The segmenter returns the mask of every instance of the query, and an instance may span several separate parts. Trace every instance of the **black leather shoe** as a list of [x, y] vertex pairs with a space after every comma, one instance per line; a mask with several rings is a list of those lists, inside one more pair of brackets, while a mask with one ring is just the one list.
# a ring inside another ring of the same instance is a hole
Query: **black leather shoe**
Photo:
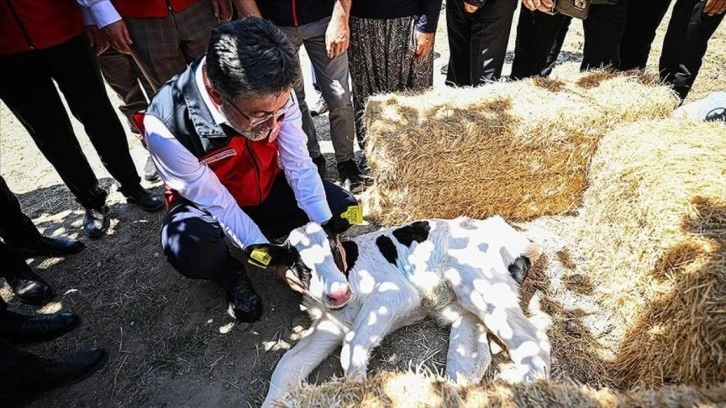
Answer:
[[[0, 337], [13, 344], [31, 343], [49, 341], [69, 332], [80, 325], [81, 321], [79, 316], [70, 312], [61, 312], [52, 314], [32, 317], [27, 317], [15, 314], [23, 320], [19, 329], [8, 333], [0, 333]], [[9, 314], [14, 312], [5, 312]]]
[[97, 238], [103, 235], [108, 228], [110, 224], [108, 217], [108, 206], [104, 206], [100, 209], [86, 209], [86, 212], [84, 216], [83, 223], [84, 230], [89, 238]]
[[235, 288], [227, 293], [229, 303], [228, 312], [239, 321], [250, 323], [259, 320], [263, 311], [262, 301], [258, 294], [253, 289], [250, 280], [243, 271]]
[[51, 286], [35, 273], [28, 269], [14, 276], [6, 278], [7, 282], [12, 288], [16, 298], [23, 303], [38, 306], [48, 303], [55, 295]]
[[53, 237], [41, 236], [40, 238], [26, 246], [17, 248], [19, 252], [24, 258], [28, 258], [38, 256], [55, 256], [60, 257], [75, 254], [83, 250], [86, 246], [80, 241], [66, 237]]
[[152, 212], [157, 211], [164, 208], [164, 201], [160, 196], [147, 190], [140, 185], [135, 185], [137, 186], [127, 189], [119, 189], [126, 198], [126, 202], [137, 205], [145, 211]]
[[62, 359], [46, 361], [45, 371], [32, 387], [32, 393], [38, 393], [61, 386], [67, 386], [81, 381], [89, 377], [107, 361], [108, 354], [104, 349], [95, 347], [75, 352]]
[[373, 178], [361, 172], [354, 160], [348, 160], [337, 164], [337, 168], [339, 173], [340, 179], [344, 187], [352, 193], [357, 194], [363, 191], [367, 187], [373, 184]]

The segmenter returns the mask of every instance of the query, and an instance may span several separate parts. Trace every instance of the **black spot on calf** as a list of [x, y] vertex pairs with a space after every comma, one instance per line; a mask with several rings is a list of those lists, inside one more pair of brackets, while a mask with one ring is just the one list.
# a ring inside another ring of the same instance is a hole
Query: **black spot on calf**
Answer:
[[379, 236], [376, 240], [376, 244], [386, 260], [395, 266], [397, 266], [397, 256], [398, 258], [397, 250], [394, 243], [389, 237], [385, 236]]
[[[357, 260], [359, 253], [358, 247], [356, 243], [352, 241], [343, 241], [342, 244], [345, 252], [346, 258], [346, 263], [349, 271], [352, 268]], [[344, 271], [347, 277], [348, 270]]]
[[510, 274], [518, 284], [521, 286], [525, 280], [528, 275], [529, 270], [531, 266], [531, 261], [526, 256], [520, 256], [514, 260], [514, 261], [508, 268]]
[[394, 237], [401, 243], [406, 246], [410, 247], [413, 241], [420, 243], [426, 240], [429, 236], [430, 228], [428, 221], [417, 221], [408, 225], [407, 225], [394, 230], [393, 233]]

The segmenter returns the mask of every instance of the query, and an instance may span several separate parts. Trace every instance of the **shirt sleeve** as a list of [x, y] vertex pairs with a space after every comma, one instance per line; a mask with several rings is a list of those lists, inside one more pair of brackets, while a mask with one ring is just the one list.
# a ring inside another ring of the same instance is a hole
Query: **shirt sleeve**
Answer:
[[416, 30], [423, 33], [434, 33], [436, 30], [442, 5], [442, 0], [422, 0], [422, 6], [421, 13], [416, 24]]
[[302, 128], [302, 117], [295, 95], [291, 94], [293, 105], [287, 113], [281, 127], [277, 140], [282, 167], [287, 180], [294, 192], [298, 205], [308, 216], [310, 220], [320, 224], [332, 218], [332, 213], [327, 202], [323, 184], [316, 167], [309, 155], [307, 148], [307, 137]]
[[144, 122], [147, 146], [151, 156], [164, 183], [201, 209], [210, 213], [212, 217], [220, 223], [226, 236], [236, 245], [242, 248], [254, 244], [269, 243], [259, 228], [249, 216], [240, 208], [228, 190], [224, 187], [215, 174], [208, 166], [203, 164], [177, 140], [159, 119], [150, 115], [145, 115]]
[[117, 21], [121, 20], [121, 17], [116, 10], [110, 0], [76, 0], [82, 9], [82, 14], [87, 12], [84, 10], [89, 10], [95, 23], [87, 22], [84, 15], [84, 22], [86, 25], [95, 24], [100, 28], [102, 28]]

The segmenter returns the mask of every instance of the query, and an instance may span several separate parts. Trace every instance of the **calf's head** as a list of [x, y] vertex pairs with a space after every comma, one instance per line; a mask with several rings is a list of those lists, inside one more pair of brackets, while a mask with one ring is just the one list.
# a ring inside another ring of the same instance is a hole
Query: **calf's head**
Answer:
[[305, 295], [320, 303], [328, 309], [338, 309], [343, 307], [351, 300], [353, 295], [345, 275], [338, 265], [340, 260], [337, 250], [334, 246], [336, 242], [330, 238], [320, 225], [312, 222], [292, 231], [289, 236], [288, 241], [298, 255], [298, 259], [294, 266], [299, 276], [304, 276], [307, 282], [303, 282], [307, 288]]

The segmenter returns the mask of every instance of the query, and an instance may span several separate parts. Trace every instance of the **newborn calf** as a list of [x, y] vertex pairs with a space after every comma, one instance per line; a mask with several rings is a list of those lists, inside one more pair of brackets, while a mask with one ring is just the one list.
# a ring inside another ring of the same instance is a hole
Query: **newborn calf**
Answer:
[[548, 339], [527, 319], [519, 305], [518, 288], [530, 263], [540, 256], [540, 248], [510, 226], [500, 216], [483, 220], [467, 219], [418, 221], [402, 227], [386, 229], [359, 236], [345, 243], [346, 262], [348, 270], [344, 273], [336, 265], [334, 241], [317, 224], [311, 223], [292, 232], [289, 237], [290, 249], [298, 260], [294, 268], [307, 287], [303, 301], [314, 322], [299, 343], [284, 355], [275, 369], [264, 405], [269, 406], [301, 381], [338, 346], [342, 344], [341, 362], [346, 378], [364, 380], [370, 353], [387, 334], [430, 316], [451, 327], [447, 359], [446, 376], [453, 381], [480, 382], [491, 361], [487, 330], [497, 337], [507, 348], [514, 365], [499, 376], [511, 381], [530, 381], [548, 376], [550, 364], [550, 345]]

